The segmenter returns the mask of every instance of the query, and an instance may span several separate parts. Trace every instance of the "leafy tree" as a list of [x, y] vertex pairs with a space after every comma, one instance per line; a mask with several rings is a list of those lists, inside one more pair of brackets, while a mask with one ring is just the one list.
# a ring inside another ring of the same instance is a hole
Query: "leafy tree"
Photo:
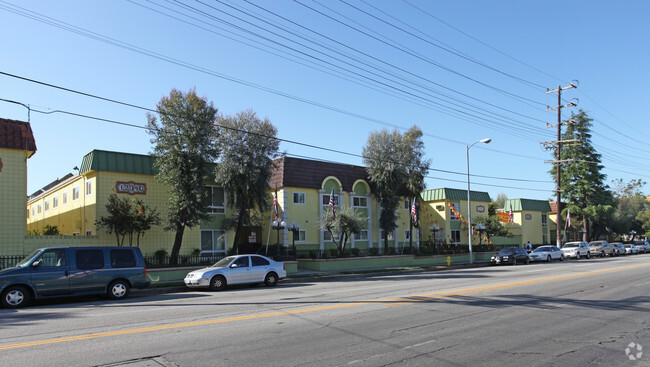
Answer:
[[638, 213], [635, 219], [639, 222], [644, 231], [645, 237], [650, 236], [650, 210], [645, 210]]
[[472, 219], [474, 225], [481, 224], [485, 226], [485, 231], [488, 237], [499, 236], [508, 236], [509, 232], [505, 225], [500, 221], [497, 210], [498, 208], [502, 208], [504, 206], [499, 202], [499, 198], [497, 195], [497, 200], [491, 202], [488, 206], [488, 216], [478, 216]]
[[641, 221], [637, 220], [638, 215], [646, 209], [646, 198], [641, 191], [646, 182], [639, 179], [634, 179], [627, 183], [621, 179], [613, 180], [614, 186], [614, 198], [616, 206], [614, 211], [613, 230], [617, 235], [627, 235], [633, 230], [639, 233], [643, 233], [643, 225]]
[[99, 229], [106, 229], [109, 233], [115, 233], [116, 237], [117, 246], [123, 246], [127, 235], [129, 240], [129, 246], [133, 246], [133, 235], [137, 237], [136, 245], [139, 246], [139, 240], [142, 235], [154, 225], [160, 224], [160, 217], [156, 209], [152, 209], [145, 205], [141, 199], [130, 199], [125, 197], [121, 197], [114, 193], [109, 196], [109, 199], [106, 208], [109, 216], [103, 216], [95, 223]]
[[[560, 187], [562, 200], [568, 204], [567, 208], [574, 208], [571, 212], [573, 218], [582, 216], [583, 229], [588, 233], [590, 229], [588, 216], [585, 221], [584, 216], [591, 212], [584, 209], [596, 205], [607, 205], [611, 203], [608, 187], [604, 182], [606, 175], [602, 173], [601, 155], [597, 153], [591, 142], [591, 134], [592, 120], [582, 109], [576, 114], [572, 114], [571, 118], [567, 120], [567, 128], [562, 136], [562, 140], [576, 140], [573, 142], [563, 145], [561, 153], [561, 160], [570, 160], [561, 164], [560, 178], [561, 182]], [[557, 184], [555, 164], [550, 172]], [[561, 213], [566, 217], [566, 210]]]
[[388, 234], [396, 228], [396, 212], [403, 197], [411, 198], [418, 197], [425, 187], [424, 178], [428, 172], [431, 161], [424, 158], [424, 144], [422, 140], [423, 133], [416, 125], [407, 130], [403, 135], [395, 129], [392, 133], [386, 130], [371, 133], [366, 144], [363, 148], [363, 161], [367, 168], [369, 179], [375, 186], [375, 193], [382, 208], [379, 220], [380, 228], [384, 230], [384, 243], [385, 251], [388, 251]]
[[332, 219], [332, 210], [328, 207], [323, 216], [319, 221], [320, 228], [329, 232], [336, 247], [339, 253], [339, 257], [344, 256], [346, 246], [352, 234], [359, 234], [364, 228], [367, 218], [362, 216], [354, 210], [348, 207], [344, 207], [344, 208], [336, 212], [336, 218]]
[[218, 110], [205, 98], [198, 97], [194, 88], [187, 93], [173, 89], [168, 96], [163, 97], [157, 105], [158, 117], [151, 113], [147, 114], [149, 134], [154, 137], [150, 140], [154, 146], [153, 156], [156, 156], [155, 167], [157, 171], [156, 179], [169, 187], [168, 214], [166, 230], [175, 230], [175, 237], [170, 257], [171, 265], [177, 264], [185, 227], [191, 228], [200, 223], [201, 219], [207, 218], [207, 203], [203, 198], [203, 187], [210, 174], [213, 163], [219, 155], [219, 149], [212, 144], [216, 136], [215, 118]]
[[254, 111], [249, 110], [239, 113], [235, 116], [221, 116], [216, 120], [219, 126], [219, 135], [217, 139], [217, 144], [222, 150], [220, 162], [216, 165], [215, 178], [216, 182], [223, 184], [229, 207], [237, 209], [236, 230], [233, 242], [233, 247], [237, 253], [240, 231], [247, 218], [246, 213], [255, 208], [264, 211], [271, 207], [269, 193], [270, 188], [269, 183], [274, 165], [273, 161], [278, 155], [279, 141], [276, 137], [277, 130], [268, 119], [259, 119]]
[[[508, 199], [507, 195], [504, 193], [498, 193], [497, 196], [496, 200], [492, 203], [496, 203], [496, 208], [505, 208], [505, 204]], [[495, 213], [496, 215], [496, 211], [495, 209]]]
[[48, 224], [44, 226], [43, 235], [59, 235], [59, 231], [57, 226], [56, 225], [52, 226]]

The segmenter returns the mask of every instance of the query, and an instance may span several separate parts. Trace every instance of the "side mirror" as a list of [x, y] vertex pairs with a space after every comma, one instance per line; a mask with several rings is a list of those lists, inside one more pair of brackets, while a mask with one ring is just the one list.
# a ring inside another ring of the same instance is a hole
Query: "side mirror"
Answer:
[[229, 267], [232, 268], [236, 268], [239, 266], [237, 264], [233, 264]]
[[41, 261], [40, 259], [35, 261], [30, 265], [34, 268], [36, 268], [40, 266], [42, 262], [42, 259]]

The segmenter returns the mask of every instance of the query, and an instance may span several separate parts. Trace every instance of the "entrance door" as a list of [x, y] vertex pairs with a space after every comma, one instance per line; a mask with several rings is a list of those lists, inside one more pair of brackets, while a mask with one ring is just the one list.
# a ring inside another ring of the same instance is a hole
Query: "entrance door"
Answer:
[[69, 262], [67, 258], [67, 253], [65, 249], [53, 249], [43, 252], [39, 258], [32, 263], [31, 276], [31, 280], [39, 296], [49, 296], [66, 294], [70, 293], [69, 274]]

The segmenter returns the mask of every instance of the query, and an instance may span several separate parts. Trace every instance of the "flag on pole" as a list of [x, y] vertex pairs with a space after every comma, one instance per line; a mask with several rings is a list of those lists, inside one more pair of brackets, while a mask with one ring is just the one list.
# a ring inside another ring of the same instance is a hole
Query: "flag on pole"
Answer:
[[508, 219], [508, 223], [514, 223], [514, 216], [511, 204], [510, 206], [509, 215]]
[[333, 187], [331, 193], [330, 198], [329, 205], [332, 209], [332, 220], [334, 220], [336, 219], [335, 210], [334, 191]]
[[273, 199], [274, 213], [274, 220], [278, 220], [279, 216], [278, 202], [277, 199], [278, 194], [277, 191], [277, 185], [275, 188], [275, 194]]
[[416, 227], [417, 225], [417, 218], [416, 203], [416, 199], [414, 196], [413, 203], [411, 209], [411, 213], [413, 216], [413, 222]]
[[571, 220], [570, 209], [568, 209], [567, 214], [567, 226], [570, 227], [571, 227]]

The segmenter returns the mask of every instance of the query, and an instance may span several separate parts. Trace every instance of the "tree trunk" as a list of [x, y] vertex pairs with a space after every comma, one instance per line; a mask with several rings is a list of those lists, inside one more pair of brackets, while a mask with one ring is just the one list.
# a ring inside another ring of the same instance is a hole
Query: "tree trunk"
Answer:
[[178, 265], [178, 259], [183, 237], [185, 227], [186, 226], [178, 224], [176, 228], [176, 233], [174, 242], [170, 258], [170, 265]]
[[584, 231], [582, 241], [588, 241], [588, 234], [589, 229], [588, 220], [585, 215], [583, 222], [583, 227]]
[[242, 226], [242, 222], [245, 210], [240, 208], [237, 220], [237, 225], [233, 243], [233, 250], [235, 254], [239, 254], [239, 241], [240, 231]]

